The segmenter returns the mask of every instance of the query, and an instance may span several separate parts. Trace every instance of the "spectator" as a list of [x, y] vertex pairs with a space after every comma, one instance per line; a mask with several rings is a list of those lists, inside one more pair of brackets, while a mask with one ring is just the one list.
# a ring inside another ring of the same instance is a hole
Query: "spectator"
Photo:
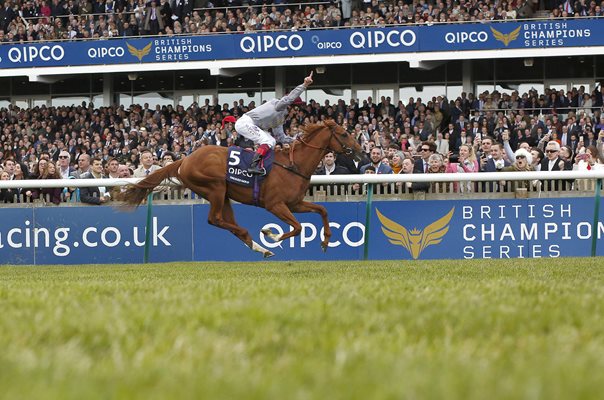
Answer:
[[[446, 167], [446, 172], [451, 173], [468, 173], [479, 172], [479, 165], [474, 152], [474, 147], [466, 144], [459, 147], [459, 151], [458, 162], [454, 162], [450, 159], [448, 164]], [[463, 192], [469, 192], [473, 191], [473, 186], [472, 182], [456, 183], [453, 185], [455, 191], [461, 190]]]
[[[347, 175], [348, 171], [346, 168], [339, 166], [335, 163], [335, 155], [332, 151], [328, 151], [325, 155], [323, 159], [322, 166], [318, 168], [315, 172], [316, 175]], [[328, 195], [338, 194], [339, 195], [344, 193], [340, 190], [343, 185], [330, 184], [323, 188], [328, 192]]]
[[164, 167], [176, 161], [175, 156], [173, 153], [168, 151], [169, 152], [165, 152], [162, 157], [162, 163], [161, 161], [162, 167]]
[[160, 168], [159, 166], [153, 163], [153, 156], [152, 152], [148, 149], [142, 149], [140, 156], [141, 166], [134, 171], [134, 177], [139, 178], [143, 178]]
[[[396, 185], [397, 187], [402, 188], [403, 192], [422, 191], [427, 191], [428, 183], [404, 182], [397, 182]], [[401, 164], [402, 168], [401, 169], [400, 174], [412, 174], [414, 169], [414, 160], [411, 158], [404, 158]]]
[[544, 158], [544, 154], [543, 151], [537, 148], [533, 148], [530, 152], [532, 157], [532, 161], [531, 164], [534, 170], [536, 171], [540, 171], [541, 169], [541, 163]]
[[[446, 173], [446, 167], [442, 155], [438, 154], [433, 154], [428, 158], [429, 167], [426, 173], [432, 174], [435, 173]], [[445, 193], [450, 191], [450, 186], [448, 182], [430, 182], [430, 193]]]
[[[89, 204], [98, 205], [102, 204], [110, 200], [110, 195], [105, 186], [101, 186], [99, 187], [82, 187], [80, 190], [80, 196], [81, 202]], [[98, 158], [93, 159], [90, 171], [82, 175], [80, 179], [102, 179], [106, 178], [103, 174], [102, 160]]]
[[107, 163], [107, 170], [106, 174], [108, 178], [114, 178], [114, 179], [119, 177], [118, 169], [119, 165], [119, 163], [116, 158], [111, 158]]
[[364, 174], [366, 170], [369, 166], [373, 166], [375, 173], [380, 174], [391, 174], [392, 170], [389, 165], [382, 163], [383, 156], [383, 152], [381, 148], [376, 147], [371, 150], [370, 157], [370, 163], [365, 165], [360, 168], [360, 173]]
[[439, 131], [436, 136], [436, 153], [438, 153], [444, 156], [448, 155], [450, 147], [449, 146], [449, 140], [444, 138], [443, 136], [443, 132]]
[[35, 165], [33, 170], [31, 174], [31, 179], [42, 179], [41, 177], [45, 174], [47, 166], [48, 166], [48, 160], [45, 158], [41, 158]]
[[74, 168], [70, 164], [71, 155], [66, 151], [61, 151], [58, 157], [58, 161], [59, 173], [62, 179], [67, 179], [71, 176], [73, 172], [75, 172]]
[[14, 180], [15, 178], [15, 170], [16, 164], [14, 160], [12, 159], [6, 159], [3, 166], [4, 172], [8, 173], [8, 180]]
[[[369, 184], [365, 183], [361, 186], [362, 185], [358, 183], [354, 183], [356, 184], [353, 184], [352, 189], [354, 194], [362, 194], [366, 195], [368, 192], [367, 187], [368, 189]], [[363, 174], [376, 174], [376, 169], [374, 165], [373, 164], [369, 164], [369, 165], [364, 166]], [[377, 186], [374, 184], [372, 185], [373, 189], [373, 194], [377, 194]]]
[[421, 158], [415, 161], [414, 173], [426, 173], [429, 168], [429, 160], [430, 156], [434, 154], [436, 150], [436, 145], [432, 142], [422, 142], [420, 149], [420, 156]]
[[402, 151], [396, 151], [393, 155], [391, 160], [390, 162], [390, 166], [394, 174], [404, 173], [403, 172], [403, 162], [405, 159], [405, 157]]
[[333, 151], [329, 151], [324, 155], [322, 166], [318, 168], [315, 174], [320, 175], [345, 175], [349, 173], [347, 169], [336, 164], [335, 161], [335, 155]]
[[[13, 203], [17, 200], [18, 193], [16, 189], [9, 189], [3, 188], [1, 189], [0, 190], [0, 202], [5, 203]], [[3, 181], [9, 181], [10, 179], [9, 173], [6, 171], [2, 171], [0, 174], [0, 180]]]
[[495, 143], [490, 146], [490, 157], [486, 158], [483, 164], [480, 169], [481, 172], [494, 172], [502, 170], [503, 168], [512, 165], [508, 161], [504, 159], [504, 153], [502, 147], [502, 145], [498, 143]]
[[[568, 170], [568, 165], [559, 157], [560, 145], [557, 141], [551, 141], [547, 143], [545, 152], [546, 158], [542, 160], [541, 164], [540, 171], [555, 171]], [[544, 190], [566, 190], [569, 182], [565, 181], [551, 181], [544, 181]]]
[[[501, 169], [502, 172], [513, 172], [534, 171], [532, 156], [530, 152], [525, 149], [521, 148], [515, 152], [514, 163]], [[520, 188], [524, 189], [528, 189], [529, 187], [538, 185], [540, 181], [526, 181], [518, 181], [508, 182], [506, 186], [508, 191], [512, 186], [515, 190]], [[503, 186], [505, 183], [499, 183]]]
[[515, 162], [511, 165], [509, 165], [501, 169], [502, 172], [525, 171], [532, 171], [534, 170], [532, 157], [531, 153], [525, 149], [521, 148], [515, 152]]
[[131, 178], [133, 173], [126, 165], [122, 164], [120, 164], [118, 168], [118, 177], [121, 178]]
[[[480, 172], [497, 172], [502, 170], [502, 169], [511, 165], [509, 161], [505, 160], [502, 145], [498, 143], [493, 143], [490, 147], [490, 157], [485, 157], [484, 160], [485, 160], [481, 165]], [[489, 192], [500, 191], [504, 191], [504, 186], [496, 183], [497, 182], [483, 182], [480, 184], [483, 192], [487, 191]]]
[[80, 154], [77, 160], [78, 164], [78, 168], [74, 171], [71, 172], [70, 176], [76, 179], [81, 179], [86, 174], [90, 172], [90, 156], [87, 154]]
[[577, 156], [577, 160], [575, 165], [573, 169], [578, 170], [597, 170], [604, 169], [604, 160], [599, 153], [595, 146], [588, 146], [585, 151]]
[[[36, 199], [41, 198], [43, 202], [49, 201], [58, 206], [61, 202], [61, 195], [64, 189], [60, 188], [43, 188], [41, 189], [35, 189], [31, 191], [31, 198]], [[62, 179], [56, 166], [53, 162], [47, 162], [46, 168], [42, 174], [38, 179], [44, 180], [49, 179]]]

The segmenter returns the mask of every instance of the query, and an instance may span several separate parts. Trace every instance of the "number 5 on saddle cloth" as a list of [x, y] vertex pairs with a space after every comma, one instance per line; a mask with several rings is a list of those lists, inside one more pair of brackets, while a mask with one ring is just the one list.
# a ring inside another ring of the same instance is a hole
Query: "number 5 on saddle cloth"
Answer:
[[254, 183], [256, 177], [259, 184], [265, 179], [272, 168], [272, 166], [274, 159], [274, 151], [271, 149], [261, 161], [261, 167], [265, 169], [266, 173], [262, 175], [254, 175], [247, 172], [247, 170], [250, 165], [254, 155], [254, 151], [236, 146], [230, 146], [227, 155], [227, 163], [226, 180], [229, 182], [248, 187], [253, 187], [255, 182]]

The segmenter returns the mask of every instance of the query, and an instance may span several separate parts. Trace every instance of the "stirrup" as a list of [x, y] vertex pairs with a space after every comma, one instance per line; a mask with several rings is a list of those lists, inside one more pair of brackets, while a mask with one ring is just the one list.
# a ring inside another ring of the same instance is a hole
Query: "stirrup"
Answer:
[[254, 167], [249, 167], [247, 170], [248, 173], [255, 175], [259, 175], [263, 176], [266, 175], [266, 169], [262, 167], [262, 168], [257, 167], [259, 166], [252, 166]]

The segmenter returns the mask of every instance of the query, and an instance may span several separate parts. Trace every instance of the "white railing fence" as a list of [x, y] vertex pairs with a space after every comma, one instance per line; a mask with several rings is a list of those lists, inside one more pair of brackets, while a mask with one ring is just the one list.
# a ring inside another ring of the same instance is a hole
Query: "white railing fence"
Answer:
[[[483, 182], [549, 180], [604, 179], [604, 169], [587, 171], [559, 171], [545, 172], [539, 171], [525, 172], [446, 173], [424, 174], [374, 174], [352, 175], [312, 175], [311, 184], [315, 185], [324, 184], [385, 183], [408, 182]], [[74, 188], [103, 186], [108, 187], [122, 186], [136, 183], [144, 178], [110, 178], [108, 179], [57, 179], [35, 180], [16, 180], [0, 181], [0, 189], [34, 189], [70, 187]]]

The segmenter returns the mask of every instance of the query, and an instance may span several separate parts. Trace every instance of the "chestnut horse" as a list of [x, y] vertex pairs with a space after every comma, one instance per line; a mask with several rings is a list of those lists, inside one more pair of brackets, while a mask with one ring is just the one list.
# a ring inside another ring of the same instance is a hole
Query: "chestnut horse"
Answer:
[[[358, 158], [362, 149], [354, 138], [332, 120], [327, 120], [322, 123], [306, 126], [303, 135], [293, 142], [289, 152], [276, 152], [273, 168], [261, 186], [257, 205], [262, 207], [293, 227], [292, 231], [279, 235], [266, 228], [261, 232], [277, 243], [301, 233], [301, 225], [292, 213], [314, 212], [321, 215], [324, 228], [324, 239], [320, 245], [325, 252], [331, 236], [327, 211], [323, 206], [304, 201], [304, 197], [310, 183], [310, 178], [325, 154], [329, 150]], [[213, 225], [230, 231], [253, 250], [261, 253], [266, 257], [274, 256], [272, 252], [262, 247], [252, 239], [247, 230], [236, 223], [230, 199], [245, 204], [254, 204], [253, 189], [235, 184], [226, 181], [227, 159], [227, 148], [218, 146], [205, 146], [198, 149], [189, 156], [154, 172], [136, 184], [127, 186], [121, 197], [127, 204], [138, 206], [150, 193], [166, 179], [177, 178], [183, 185], [209, 201], [210, 207], [208, 222]]]

